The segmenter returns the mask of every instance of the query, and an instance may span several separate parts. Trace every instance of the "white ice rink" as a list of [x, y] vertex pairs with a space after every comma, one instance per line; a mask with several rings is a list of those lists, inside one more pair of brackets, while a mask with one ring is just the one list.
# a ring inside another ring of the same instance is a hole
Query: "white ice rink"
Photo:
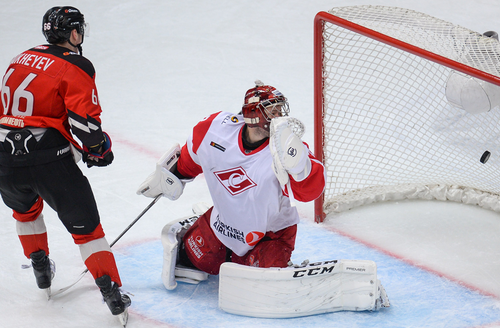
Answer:
[[[97, 71], [97, 84], [103, 112], [103, 129], [111, 135], [115, 160], [110, 167], [88, 169], [81, 163], [81, 168], [92, 184], [108, 241], [112, 242], [152, 200], [135, 195], [137, 188], [152, 170], [157, 159], [176, 142], [183, 143], [194, 125], [206, 115], [221, 110], [239, 112], [245, 91], [258, 79], [275, 86], [288, 97], [292, 114], [307, 124], [304, 140], [313, 146], [313, 20], [316, 13], [333, 7], [362, 4], [377, 4], [410, 8], [477, 31], [500, 30], [500, 3], [496, 0], [440, 0], [436, 1], [370, 0], [253, 0], [173, 1], [125, 0], [57, 2], [48, 1], [0, 0], [0, 69], [5, 71], [11, 58], [29, 48], [45, 42], [41, 32], [41, 19], [46, 10], [54, 5], [73, 5], [81, 10], [90, 24], [90, 35], [84, 42], [84, 55], [92, 61]], [[202, 176], [187, 186], [180, 200], [173, 202], [163, 198], [113, 247], [126, 291], [132, 294], [129, 327], [444, 327], [483, 328], [500, 327], [500, 214], [468, 205], [418, 201], [369, 205], [330, 217], [322, 224], [313, 223], [313, 203], [297, 205], [302, 219], [292, 260], [370, 259], [377, 263], [379, 276], [391, 300], [391, 308], [376, 312], [345, 312], [282, 320], [248, 318], [225, 313], [217, 307], [218, 278], [214, 276], [198, 286], [182, 284], [171, 293], [164, 289], [160, 277], [162, 258], [160, 231], [168, 221], [190, 214], [192, 203], [211, 200]], [[2, 204], [0, 208], [2, 227], [0, 234], [0, 327], [75, 328], [119, 327], [118, 319], [111, 317], [89, 273], [70, 291], [49, 301], [36, 286], [32, 271], [20, 268], [29, 262], [23, 255], [10, 210]], [[44, 211], [51, 255], [58, 266], [52, 289], [68, 286], [85, 269], [78, 248], [53, 211], [47, 205]]]

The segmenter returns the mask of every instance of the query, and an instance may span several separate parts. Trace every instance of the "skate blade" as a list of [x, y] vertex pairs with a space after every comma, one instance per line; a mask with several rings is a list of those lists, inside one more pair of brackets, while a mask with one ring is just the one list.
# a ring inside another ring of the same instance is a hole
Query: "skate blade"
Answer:
[[42, 290], [44, 290], [46, 294], [47, 300], [50, 300], [52, 295], [51, 293], [51, 289], [50, 287], [48, 288]]
[[128, 322], [128, 309], [126, 308], [123, 313], [117, 315], [120, 322], [124, 328], [125, 328]]

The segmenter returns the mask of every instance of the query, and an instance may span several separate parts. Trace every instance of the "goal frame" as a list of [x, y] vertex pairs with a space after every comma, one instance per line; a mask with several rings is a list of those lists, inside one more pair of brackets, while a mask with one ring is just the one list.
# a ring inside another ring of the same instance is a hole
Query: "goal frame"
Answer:
[[[413, 54], [447, 67], [493, 84], [500, 86], [500, 77], [488, 73], [431, 52], [399, 40], [341, 18], [327, 12], [322, 11], [317, 13], [314, 19], [314, 81], [314, 152], [316, 157], [319, 161], [324, 162], [324, 152], [323, 148], [324, 140], [324, 126], [323, 122], [324, 112], [323, 89], [324, 84], [323, 69], [324, 57], [323, 46], [324, 42], [323, 37], [323, 28], [325, 23], [331, 23], [399, 49]], [[323, 207], [325, 200], [324, 192], [319, 198], [315, 200], [314, 209], [314, 218], [317, 223], [323, 222], [326, 217]]]

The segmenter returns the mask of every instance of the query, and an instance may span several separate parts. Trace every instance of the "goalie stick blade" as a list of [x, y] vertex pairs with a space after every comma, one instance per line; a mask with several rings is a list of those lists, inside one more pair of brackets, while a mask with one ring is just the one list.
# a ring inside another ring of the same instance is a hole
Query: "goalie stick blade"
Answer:
[[280, 268], [257, 268], [231, 263], [222, 264], [219, 277], [219, 307], [229, 313], [254, 317], [273, 318], [289, 318], [340, 311], [372, 311], [377, 310], [377, 301], [380, 297], [381, 286], [378, 282], [376, 274], [376, 265], [373, 261], [355, 260], [340, 260], [315, 263], [311, 263], [296, 267]]

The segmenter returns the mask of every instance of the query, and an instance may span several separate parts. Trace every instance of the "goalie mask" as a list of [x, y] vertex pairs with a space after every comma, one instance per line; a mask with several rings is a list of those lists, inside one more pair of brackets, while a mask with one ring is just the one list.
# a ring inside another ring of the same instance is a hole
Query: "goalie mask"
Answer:
[[[84, 15], [76, 8], [68, 6], [62, 7], [54, 7], [50, 9], [44, 14], [42, 22], [42, 32], [48, 42], [52, 44], [57, 44], [69, 41], [71, 32], [75, 28], [82, 37], [84, 36], [87, 25], [84, 20]], [[72, 45], [76, 47], [81, 46], [81, 43], [78, 45]], [[83, 43], [83, 37], [81, 42]]]
[[256, 86], [250, 89], [246, 92], [242, 111], [245, 123], [250, 127], [260, 127], [269, 132], [271, 119], [275, 117], [288, 116], [289, 110], [288, 102], [286, 97], [274, 87], [268, 85], [264, 85], [260, 80], [255, 81]]

